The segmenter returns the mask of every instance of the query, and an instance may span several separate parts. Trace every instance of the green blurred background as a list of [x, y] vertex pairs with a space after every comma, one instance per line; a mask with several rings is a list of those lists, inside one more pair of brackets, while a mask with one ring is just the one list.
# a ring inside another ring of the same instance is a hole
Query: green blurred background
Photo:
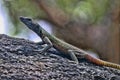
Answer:
[[30, 17], [37, 21], [39, 24], [52, 34], [56, 36], [61, 39], [65, 40], [67, 42], [85, 50], [89, 50], [98, 54], [100, 58], [104, 59], [105, 60], [117, 63], [120, 63], [120, 0], [0, 0], [0, 34], [6, 34], [11, 36], [23, 38], [32, 40], [33, 41], [40, 41], [40, 39], [35, 33], [31, 31], [22, 24], [19, 19], [20, 16]]

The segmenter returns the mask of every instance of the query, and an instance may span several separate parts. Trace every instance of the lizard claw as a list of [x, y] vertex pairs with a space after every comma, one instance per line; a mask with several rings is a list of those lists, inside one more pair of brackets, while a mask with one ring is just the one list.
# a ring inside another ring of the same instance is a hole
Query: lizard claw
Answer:
[[45, 53], [44, 49], [40, 49], [38, 50], [33, 50], [34, 52]]
[[46, 51], [42, 50], [38, 53], [44, 54], [45, 52]]
[[80, 64], [79, 63], [78, 61], [73, 61], [69, 60], [70, 63]]

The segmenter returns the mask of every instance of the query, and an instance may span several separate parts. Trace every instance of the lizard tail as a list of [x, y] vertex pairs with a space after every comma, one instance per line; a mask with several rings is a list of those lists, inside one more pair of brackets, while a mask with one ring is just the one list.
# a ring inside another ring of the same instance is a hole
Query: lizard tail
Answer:
[[98, 65], [110, 67], [117, 69], [119, 69], [120, 71], [120, 65], [118, 64], [113, 63], [101, 60], [93, 57], [88, 54], [86, 54], [86, 59], [90, 60], [89, 61]]

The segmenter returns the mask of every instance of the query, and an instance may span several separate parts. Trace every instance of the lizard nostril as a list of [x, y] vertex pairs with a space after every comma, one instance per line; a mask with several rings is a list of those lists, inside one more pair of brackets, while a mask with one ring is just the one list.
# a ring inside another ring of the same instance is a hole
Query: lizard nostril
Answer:
[[22, 21], [24, 18], [21, 16], [18, 18]]

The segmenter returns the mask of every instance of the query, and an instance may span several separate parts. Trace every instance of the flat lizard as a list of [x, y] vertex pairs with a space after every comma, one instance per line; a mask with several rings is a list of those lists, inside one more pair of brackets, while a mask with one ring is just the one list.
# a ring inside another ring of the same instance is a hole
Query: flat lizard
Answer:
[[20, 19], [26, 26], [37, 34], [42, 40], [43, 41], [39, 44], [45, 44], [49, 45], [47, 46], [42, 50], [41, 49], [41, 53], [44, 53], [45, 52], [52, 47], [56, 48], [56, 49], [61, 51], [67, 54], [68, 53], [72, 59], [73, 60], [77, 63], [79, 63], [78, 58], [84, 58], [93, 63], [98, 65], [110, 67], [115, 68], [120, 70], [120, 65], [118, 64], [113, 63], [109, 62], [96, 58], [95, 58], [90, 55], [85, 51], [70, 44], [65, 42], [60, 39], [59, 39], [53, 35], [50, 34], [46, 31], [37, 23], [30, 18], [24, 17], [20, 17]]

